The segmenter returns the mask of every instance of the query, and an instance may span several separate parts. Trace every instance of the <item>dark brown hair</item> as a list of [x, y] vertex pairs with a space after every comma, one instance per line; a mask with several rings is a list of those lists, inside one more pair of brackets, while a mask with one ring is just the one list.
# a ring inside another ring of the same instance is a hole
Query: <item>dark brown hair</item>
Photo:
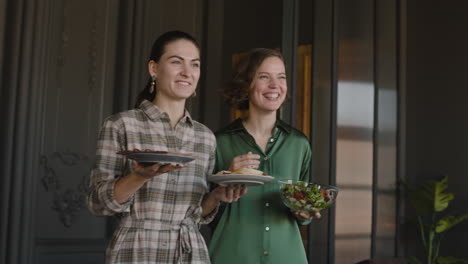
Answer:
[[[151, 51], [150, 58], [149, 56], [149, 61], [153, 60], [154, 62], [158, 63], [161, 57], [165, 52], [166, 46], [172, 42], [182, 39], [187, 40], [193, 43], [197, 48], [200, 53], [200, 47], [198, 43], [194, 37], [189, 34], [185, 32], [179, 31], [168, 31], [157, 38], [153, 44]], [[156, 86], [153, 93], [150, 93], [150, 88], [152, 80], [151, 76], [150, 76], [147, 83], [145, 87], [139, 94], [136, 99], [135, 108], [138, 108], [142, 101], [146, 99], [146, 100], [153, 101], [155, 97], [156, 93]]]
[[245, 110], [249, 108], [249, 91], [258, 69], [260, 67], [264, 60], [270, 57], [278, 57], [284, 64], [284, 59], [280, 52], [272, 49], [262, 48], [256, 48], [247, 52], [241, 59], [234, 68], [232, 77], [223, 89], [223, 95], [226, 102], [230, 105], [240, 110]]

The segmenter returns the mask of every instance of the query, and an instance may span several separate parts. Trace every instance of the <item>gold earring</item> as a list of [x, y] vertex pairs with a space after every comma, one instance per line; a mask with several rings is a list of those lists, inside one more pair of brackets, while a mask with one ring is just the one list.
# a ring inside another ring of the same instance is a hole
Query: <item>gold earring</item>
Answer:
[[153, 93], [155, 88], [156, 82], [156, 77], [154, 76], [153, 75], [149, 91], [151, 95]]

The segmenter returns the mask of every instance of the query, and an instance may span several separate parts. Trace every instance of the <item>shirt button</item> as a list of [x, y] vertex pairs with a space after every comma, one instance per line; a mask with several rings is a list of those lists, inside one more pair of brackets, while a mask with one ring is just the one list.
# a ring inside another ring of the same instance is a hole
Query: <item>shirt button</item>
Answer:
[[268, 255], [268, 251], [266, 250], [264, 250], [263, 253], [264, 255]]
[[269, 202], [265, 203], [265, 207], [269, 207], [269, 203], [267, 203]]
[[265, 162], [267, 159], [268, 161], [268, 157], [264, 157]]
[[266, 227], [265, 230], [268, 231], [271, 229], [268, 227]]

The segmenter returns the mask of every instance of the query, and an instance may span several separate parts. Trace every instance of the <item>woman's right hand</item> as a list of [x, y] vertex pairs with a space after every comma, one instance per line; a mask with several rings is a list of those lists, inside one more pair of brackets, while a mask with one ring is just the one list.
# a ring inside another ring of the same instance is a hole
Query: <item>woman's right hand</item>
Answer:
[[257, 154], [253, 154], [252, 152], [248, 152], [248, 153], [234, 157], [229, 168], [230, 172], [241, 168], [248, 168], [257, 169], [260, 164], [260, 160], [259, 162], [260, 156]]
[[127, 201], [136, 192], [148, 181], [152, 178], [162, 174], [170, 172], [177, 171], [183, 168], [183, 165], [177, 164], [167, 164], [163, 165], [156, 163], [150, 166], [144, 166], [136, 161], [135, 160], [132, 165], [133, 172], [124, 177], [118, 179], [115, 185], [114, 194], [114, 198], [117, 202], [121, 204]]
[[156, 176], [166, 173], [177, 171], [183, 168], [183, 165], [179, 164], [170, 164], [172, 163], [161, 165], [160, 163], [156, 163], [152, 165], [148, 166], [144, 166], [136, 161], [134, 161], [132, 165], [133, 171], [137, 176], [142, 177], [146, 179], [150, 179]]

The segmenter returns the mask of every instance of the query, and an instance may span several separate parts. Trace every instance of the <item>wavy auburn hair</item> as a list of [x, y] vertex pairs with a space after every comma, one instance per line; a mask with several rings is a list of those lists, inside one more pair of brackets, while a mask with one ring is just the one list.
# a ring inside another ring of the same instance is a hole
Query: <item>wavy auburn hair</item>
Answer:
[[262, 48], [256, 48], [247, 52], [235, 66], [233, 72], [231, 79], [225, 84], [223, 91], [223, 96], [227, 104], [240, 110], [247, 110], [249, 107], [249, 92], [258, 69], [260, 67], [264, 60], [270, 57], [276, 57], [284, 61], [282, 54], [278, 51], [272, 49]]

